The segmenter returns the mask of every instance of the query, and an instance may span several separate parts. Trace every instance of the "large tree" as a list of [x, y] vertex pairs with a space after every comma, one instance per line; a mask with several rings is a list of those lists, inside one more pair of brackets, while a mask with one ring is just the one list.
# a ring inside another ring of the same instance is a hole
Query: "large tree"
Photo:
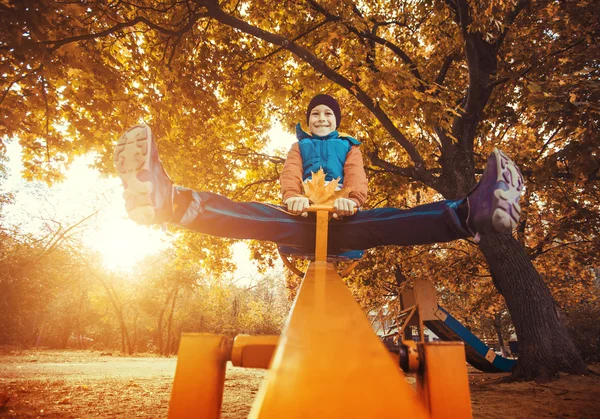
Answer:
[[[399, 195], [420, 186], [451, 200], [464, 196], [473, 186], [492, 147], [500, 146], [521, 165], [529, 180], [545, 183], [552, 175], [597, 200], [577, 202], [585, 210], [597, 207], [598, 144], [598, 47], [597, 2], [577, 2], [494, 0], [480, 2], [461, 0], [431, 1], [335, 1], [295, 0], [279, 2], [249, 1], [134, 0], [129, 2], [75, 1], [66, 3], [26, 0], [0, 3], [2, 76], [0, 135], [20, 137], [28, 176], [52, 180], [60, 177], [62, 166], [76, 154], [97, 151], [99, 167], [110, 171], [113, 138], [128, 125], [144, 118], [150, 121], [159, 137], [163, 161], [177, 184], [224, 193], [235, 199], [275, 200], [282, 158], [261, 154], [274, 117], [289, 126], [300, 117], [310, 96], [326, 90], [339, 98], [344, 111], [343, 128], [363, 140], [376, 198], [387, 188], [387, 198], [370, 205], [394, 203]], [[547, 380], [561, 371], [581, 373], [585, 368], [565, 328], [558, 307], [521, 242], [508, 234], [483, 238], [479, 244], [496, 287], [506, 300], [521, 346], [521, 355], [512, 376], [516, 378]], [[547, 224], [540, 234], [555, 240]]]

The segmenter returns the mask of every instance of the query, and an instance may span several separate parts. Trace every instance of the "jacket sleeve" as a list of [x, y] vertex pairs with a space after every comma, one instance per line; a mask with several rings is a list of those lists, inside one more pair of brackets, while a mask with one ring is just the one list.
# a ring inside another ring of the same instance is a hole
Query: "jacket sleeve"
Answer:
[[288, 153], [280, 178], [282, 198], [284, 202], [288, 198], [301, 195], [303, 191], [302, 184], [302, 159], [298, 143], [294, 143]]
[[349, 198], [356, 202], [358, 207], [361, 207], [367, 199], [368, 191], [368, 184], [363, 162], [362, 154], [358, 146], [353, 146], [347, 154], [344, 166], [344, 182], [343, 186], [351, 189], [349, 196]]

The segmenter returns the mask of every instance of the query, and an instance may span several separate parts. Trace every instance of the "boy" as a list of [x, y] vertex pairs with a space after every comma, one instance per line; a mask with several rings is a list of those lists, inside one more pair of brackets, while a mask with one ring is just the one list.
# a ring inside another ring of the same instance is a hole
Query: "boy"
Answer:
[[341, 113], [339, 105], [332, 96], [321, 94], [314, 97], [308, 105], [306, 118], [310, 134], [303, 131], [298, 123], [296, 127], [296, 134], [299, 141], [293, 145], [289, 152], [280, 178], [282, 197], [289, 211], [296, 214], [308, 215], [304, 211], [309, 205], [308, 198], [299, 196], [303, 193], [302, 182], [311, 176], [311, 172], [316, 172], [322, 167], [326, 175], [326, 181], [339, 179], [338, 188], [345, 186], [351, 190], [349, 198], [339, 198], [333, 203], [339, 215], [352, 215], [356, 206], [361, 207], [367, 197], [368, 185], [360, 149], [360, 142], [351, 137], [337, 132], [341, 119]]
[[[231, 238], [265, 240], [309, 250], [315, 249], [315, 217], [302, 218], [295, 215], [304, 213], [309, 204], [306, 198], [299, 196], [302, 191], [301, 183], [321, 166], [328, 175], [327, 180], [340, 177], [340, 183], [352, 189], [348, 198], [339, 198], [334, 204], [339, 215], [351, 215], [354, 209], [362, 205], [367, 195], [367, 184], [358, 141], [337, 132], [341, 119], [341, 111], [335, 99], [327, 95], [316, 95], [307, 107], [307, 121], [310, 133], [306, 133], [297, 126], [298, 141], [290, 151], [281, 176], [282, 194], [287, 210], [277, 206], [253, 202], [238, 203], [211, 192], [199, 192], [173, 185], [162, 166], [150, 128], [144, 124], [134, 126], [121, 136], [115, 150], [115, 163], [125, 189], [126, 208], [131, 219], [141, 224], [159, 224], [168, 222], [202, 233]], [[510, 231], [518, 223], [520, 210], [518, 201], [523, 188], [523, 178], [515, 164], [496, 148], [488, 159], [487, 165], [478, 184], [465, 199], [440, 201], [405, 210], [394, 208], [381, 208], [358, 212], [354, 215], [330, 222], [328, 249], [331, 254], [349, 250], [362, 250], [381, 245], [415, 245], [449, 241], [474, 236], [477, 242], [480, 235]]]

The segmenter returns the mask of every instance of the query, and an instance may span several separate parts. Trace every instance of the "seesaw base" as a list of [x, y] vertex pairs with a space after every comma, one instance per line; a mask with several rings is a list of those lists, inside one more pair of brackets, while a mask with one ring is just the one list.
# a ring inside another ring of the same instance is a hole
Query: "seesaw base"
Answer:
[[400, 417], [423, 418], [472, 418], [464, 348], [461, 343], [447, 342], [417, 344], [417, 392], [413, 390], [395, 361], [373, 331], [365, 315], [331, 264], [324, 262], [311, 262], [278, 343], [276, 337], [257, 337], [238, 339], [232, 342], [226, 336], [203, 334], [183, 334], [169, 411], [169, 418], [219, 418], [227, 360], [232, 359], [235, 365], [259, 367], [267, 367], [270, 352], [275, 351], [270, 361], [269, 373], [262, 385], [251, 410], [249, 418], [387, 418]]

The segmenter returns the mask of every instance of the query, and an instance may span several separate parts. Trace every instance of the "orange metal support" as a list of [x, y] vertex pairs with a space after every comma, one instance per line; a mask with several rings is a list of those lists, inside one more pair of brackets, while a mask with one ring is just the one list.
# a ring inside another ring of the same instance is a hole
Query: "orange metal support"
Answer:
[[400, 370], [394, 363], [385, 348], [373, 332], [366, 317], [333, 267], [324, 262], [313, 262], [309, 267], [294, 304], [273, 359], [269, 373], [263, 384], [251, 411], [250, 418], [305, 418], [309, 417], [332, 418], [383, 418], [402, 417], [421, 418], [426, 417], [426, 412]]
[[279, 336], [263, 336], [237, 335], [234, 340], [231, 355], [231, 361], [234, 366], [253, 368], [268, 368], [274, 352], [279, 341]]
[[168, 418], [193, 418], [218, 419], [220, 415], [225, 376], [226, 362], [230, 358], [231, 342], [226, 336], [201, 333], [187, 333], [182, 335], [178, 355], [178, 359], [172, 391], [168, 414]]
[[329, 213], [326, 211], [317, 211], [316, 215], [317, 219], [316, 232], [317, 236], [315, 252], [315, 261], [325, 262], [327, 258], [328, 225]]
[[254, 418], [304, 418], [311, 417], [334, 418], [358, 417], [362, 418], [397, 417], [425, 418], [427, 414], [403, 375], [373, 331], [365, 315], [332, 265], [326, 262], [326, 234], [328, 215], [326, 211], [317, 211], [317, 261], [310, 264], [281, 337], [271, 365], [270, 371], [260, 390], [249, 417]]
[[185, 334], [182, 339], [169, 412], [169, 418], [199, 417], [215, 419], [219, 417], [223, 390], [226, 360], [230, 358], [234, 365], [264, 367], [270, 363], [270, 370], [256, 398], [249, 417], [265, 419], [336, 418], [471, 418], [471, 412], [465, 356], [462, 345], [454, 342], [419, 344], [417, 356], [415, 345], [409, 347], [408, 369], [418, 370], [417, 392], [413, 391], [398, 366], [372, 329], [367, 318], [332, 265], [327, 262], [327, 226], [330, 207], [317, 209], [317, 261], [310, 263], [281, 336], [238, 336], [232, 346], [226, 337], [202, 334]]
[[417, 393], [422, 401], [428, 408], [432, 419], [472, 418], [468, 378], [464, 345], [460, 342], [434, 342], [420, 345], [419, 346], [420, 367], [417, 376]]

